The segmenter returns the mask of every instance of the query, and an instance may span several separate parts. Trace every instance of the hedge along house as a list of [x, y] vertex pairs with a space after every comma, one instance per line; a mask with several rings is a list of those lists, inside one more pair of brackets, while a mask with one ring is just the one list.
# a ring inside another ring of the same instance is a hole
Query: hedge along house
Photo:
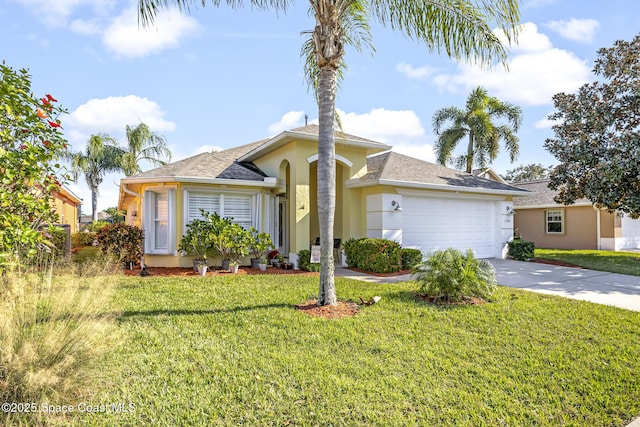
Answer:
[[[270, 233], [279, 252], [295, 261], [300, 250], [305, 249], [320, 235], [317, 211], [317, 125], [309, 125], [280, 133], [274, 137], [215, 153], [204, 153], [121, 180], [119, 208], [127, 211], [127, 223], [141, 226], [145, 231], [145, 263], [150, 266], [190, 266], [192, 259], [178, 254], [177, 247], [189, 221], [200, 216], [200, 208], [228, 217], [247, 228], [251, 226]], [[513, 235], [513, 197], [528, 193], [522, 189], [391, 152], [388, 145], [357, 136], [336, 132], [336, 214], [334, 237], [343, 240], [362, 237], [383, 237], [426, 252], [453, 246], [461, 249], [472, 248], [479, 257], [505, 257], [506, 243]]]
[[531, 192], [526, 197], [518, 198], [515, 202], [516, 215], [515, 220], [515, 227], [524, 239], [533, 241], [537, 247], [544, 248], [571, 249], [592, 249], [613, 250], [640, 249], [640, 220], [633, 219], [621, 212], [609, 212], [594, 207], [591, 201], [581, 198], [571, 205], [560, 205], [554, 199], [556, 193], [547, 186], [551, 182], [547, 179], [518, 183], [513, 185]]

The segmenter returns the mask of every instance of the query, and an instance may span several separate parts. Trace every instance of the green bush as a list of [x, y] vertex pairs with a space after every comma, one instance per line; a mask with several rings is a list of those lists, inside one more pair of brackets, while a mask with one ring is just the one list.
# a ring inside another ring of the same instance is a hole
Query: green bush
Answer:
[[93, 246], [96, 239], [96, 233], [92, 232], [76, 232], [71, 235], [72, 243], [72, 248], [75, 248], [87, 246]]
[[475, 297], [486, 300], [490, 298], [496, 287], [497, 283], [494, 268], [489, 262], [483, 259], [477, 260], [469, 248], [465, 254], [458, 250], [451, 247], [445, 250], [433, 252], [426, 261], [419, 264], [413, 271], [415, 279], [418, 283], [420, 293], [434, 298], [434, 302], [440, 301], [455, 302], [464, 300], [468, 298]]
[[523, 239], [514, 239], [508, 243], [508, 257], [516, 260], [525, 261], [530, 259], [534, 257], [535, 246], [534, 242], [522, 240]]
[[115, 255], [118, 261], [126, 266], [137, 263], [141, 258], [143, 254], [143, 241], [144, 235], [142, 229], [131, 225], [127, 225], [123, 223], [117, 223], [102, 227], [97, 234], [97, 238], [99, 245], [104, 253]]
[[348, 247], [347, 259], [347, 263], [350, 267], [354, 267], [365, 271], [377, 273], [388, 273], [400, 271], [402, 264], [400, 245], [396, 242], [390, 240], [379, 238], [366, 238], [353, 241], [347, 241], [345, 245], [345, 253]]
[[423, 260], [423, 256], [422, 252], [418, 249], [406, 248], [401, 248], [402, 270], [409, 270], [413, 268], [417, 265]]
[[66, 247], [68, 235], [66, 230], [61, 227], [51, 226], [47, 231], [48, 235], [50, 236], [49, 240], [53, 246], [53, 251], [52, 253], [56, 256], [66, 256]]
[[94, 221], [90, 224], [86, 225], [84, 228], [84, 230], [95, 233], [97, 232], [104, 227], [110, 225], [110, 223], [106, 221], [98, 220], [99, 221]]
[[298, 267], [300, 270], [312, 272], [320, 272], [320, 263], [311, 263], [310, 260], [311, 254], [311, 250], [301, 250], [298, 254]]
[[358, 260], [358, 248], [359, 244], [363, 239], [359, 239], [351, 238], [342, 243], [346, 258], [346, 262], [349, 267], [357, 268]]

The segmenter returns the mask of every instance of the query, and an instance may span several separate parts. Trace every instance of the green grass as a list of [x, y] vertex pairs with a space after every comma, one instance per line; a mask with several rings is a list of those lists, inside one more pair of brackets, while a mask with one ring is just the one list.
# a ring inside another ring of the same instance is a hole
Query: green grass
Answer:
[[246, 425], [469, 426], [623, 426], [640, 413], [640, 345], [640, 313], [594, 304], [499, 287], [493, 302], [480, 306], [436, 307], [414, 299], [414, 283], [384, 285], [337, 279], [337, 290], [341, 299], [366, 299], [378, 294], [383, 299], [354, 317], [340, 320], [315, 319], [292, 308], [317, 293], [317, 278], [289, 276], [228, 276], [200, 278], [123, 277], [113, 305], [120, 313], [118, 330], [128, 341], [113, 349], [101, 367], [111, 377], [88, 403], [94, 405], [121, 402], [135, 405], [135, 413], [73, 413], [69, 421], [75, 425], [128, 426]]
[[640, 276], [640, 252], [630, 252], [594, 250], [574, 250], [552, 249], [535, 249], [535, 257], [566, 262], [586, 268], [601, 271]]

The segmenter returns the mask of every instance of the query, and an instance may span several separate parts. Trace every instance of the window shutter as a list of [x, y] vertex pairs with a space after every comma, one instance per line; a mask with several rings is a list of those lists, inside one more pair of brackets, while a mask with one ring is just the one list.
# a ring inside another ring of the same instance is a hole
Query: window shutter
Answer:
[[186, 223], [188, 223], [195, 219], [199, 219], [203, 218], [200, 211], [202, 209], [207, 212], [215, 212], [220, 214], [220, 196], [217, 194], [194, 192], [190, 191], [188, 193], [188, 201], [187, 218]]
[[253, 224], [251, 215], [252, 197], [250, 196], [240, 196], [224, 195], [223, 202], [224, 212], [221, 216], [225, 217], [229, 217], [233, 218], [233, 222], [237, 223], [247, 230]]

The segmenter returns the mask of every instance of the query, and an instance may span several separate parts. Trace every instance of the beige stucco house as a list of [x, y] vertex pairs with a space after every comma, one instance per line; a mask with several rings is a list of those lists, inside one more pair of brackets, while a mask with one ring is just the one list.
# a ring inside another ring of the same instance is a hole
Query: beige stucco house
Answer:
[[527, 195], [514, 200], [514, 206], [516, 213], [514, 220], [515, 227], [524, 239], [533, 241], [537, 247], [544, 248], [573, 249], [594, 249], [613, 250], [640, 249], [640, 221], [632, 219], [621, 212], [612, 213], [594, 207], [592, 203], [586, 199], [577, 200], [575, 204], [565, 206], [554, 202], [555, 192], [548, 187], [549, 180], [539, 180], [514, 184], [513, 185], [531, 192]]
[[[188, 222], [200, 215], [200, 208], [226, 216], [246, 227], [252, 226], [271, 234], [279, 251], [295, 261], [300, 250], [305, 249], [320, 235], [317, 211], [317, 125], [310, 125], [282, 132], [273, 137], [219, 152], [200, 154], [121, 180], [119, 208], [127, 211], [127, 223], [141, 226], [145, 231], [145, 263], [150, 266], [189, 266], [193, 260], [178, 253], [177, 246]], [[384, 237], [424, 251], [449, 247], [472, 248], [478, 257], [504, 257], [506, 243], [513, 235], [513, 197], [527, 192], [522, 189], [392, 152], [390, 146], [372, 140], [338, 132], [336, 136], [336, 213], [334, 235], [343, 241], [353, 237]]]
[[65, 225], [69, 225], [69, 232], [74, 233], [78, 231], [78, 225], [79, 221], [78, 212], [79, 207], [82, 203], [82, 200], [66, 187], [62, 186], [59, 190], [52, 195], [54, 200], [55, 211], [59, 216], [58, 224]]

